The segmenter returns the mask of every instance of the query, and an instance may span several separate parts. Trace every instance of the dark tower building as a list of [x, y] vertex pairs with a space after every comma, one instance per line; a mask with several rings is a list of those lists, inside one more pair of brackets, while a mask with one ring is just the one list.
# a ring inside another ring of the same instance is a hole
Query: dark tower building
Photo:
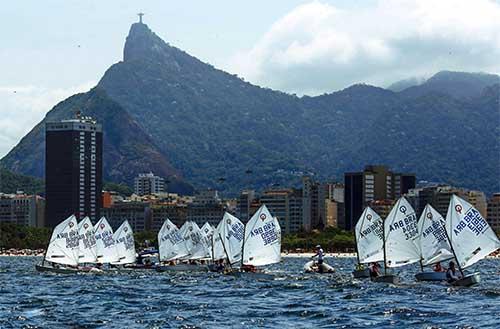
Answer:
[[72, 214], [79, 218], [87, 216], [95, 223], [99, 218], [102, 205], [102, 147], [103, 143], [102, 136], [102, 126], [91, 118], [78, 116], [77, 119], [65, 120], [58, 122], [46, 122], [46, 163], [45, 178], [46, 200], [46, 226], [53, 227]]
[[365, 166], [364, 172], [357, 172], [345, 173], [345, 188], [344, 192], [345, 206], [345, 230], [353, 230], [363, 210], [371, 201], [378, 200], [395, 200], [407, 193], [409, 189], [414, 188], [416, 180], [415, 174], [407, 173], [394, 173], [384, 166], [376, 165]]

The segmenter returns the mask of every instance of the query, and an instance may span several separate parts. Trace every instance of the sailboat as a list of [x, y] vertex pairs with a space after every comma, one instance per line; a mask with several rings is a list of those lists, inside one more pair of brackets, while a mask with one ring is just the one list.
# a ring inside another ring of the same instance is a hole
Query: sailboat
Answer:
[[478, 210], [468, 202], [453, 194], [448, 209], [446, 219], [446, 232], [451, 248], [451, 250], [458, 264], [458, 268], [462, 275], [462, 278], [454, 282], [453, 285], [464, 286], [470, 286], [480, 282], [480, 275], [478, 272], [466, 275], [464, 275], [464, 270], [494, 252], [500, 249], [500, 241], [485, 219], [481, 215]]
[[176, 264], [176, 270], [197, 271], [208, 271], [208, 266], [198, 263], [205, 259], [209, 253], [209, 247], [205, 238], [200, 228], [196, 223], [191, 221], [186, 221], [180, 229], [179, 232], [181, 236], [185, 242], [186, 248], [189, 254], [179, 258], [179, 261], [183, 261], [190, 262], [187, 264]]
[[395, 275], [388, 272], [388, 268], [400, 267], [420, 261], [420, 254], [415, 240], [418, 238], [418, 233], [417, 218], [414, 210], [405, 198], [401, 197], [396, 203], [387, 217], [384, 222], [383, 239], [384, 263], [384, 275], [373, 278], [374, 282], [399, 283], [399, 278]]
[[424, 266], [429, 266], [439, 262], [448, 260], [454, 258], [445, 230], [445, 222], [443, 218], [431, 205], [427, 204], [422, 213], [418, 222], [418, 228], [419, 236], [417, 240], [421, 257], [420, 263], [421, 267], [421, 271], [415, 275], [416, 279], [420, 281], [441, 281], [446, 280], [446, 272], [424, 271]]
[[215, 230], [208, 222], [204, 222], [206, 223], [200, 228], [200, 230], [205, 240], [206, 250], [205, 249], [206, 255], [203, 259], [207, 261], [213, 261], [213, 237]]
[[96, 224], [94, 227], [94, 233], [96, 241], [96, 260], [98, 264], [110, 264], [119, 262], [119, 255], [117, 249], [116, 243], [112, 229], [105, 217], [102, 217]]
[[281, 262], [281, 229], [277, 218], [272, 216], [266, 206], [262, 205], [259, 209], [246, 224], [245, 229], [244, 240], [242, 244], [242, 258], [240, 271], [233, 271], [232, 273], [238, 275], [245, 273], [251, 274], [258, 279], [272, 279], [273, 275], [257, 270], [256, 267], [265, 266]]
[[128, 265], [136, 263], [136, 253], [134, 237], [132, 228], [127, 220], [125, 220], [118, 229], [114, 232], [113, 237], [115, 241], [116, 245], [116, 249], [118, 256], [118, 261], [111, 264], [116, 265]]
[[366, 278], [370, 277], [369, 268], [363, 268], [363, 264], [367, 264], [375, 262], [379, 262], [384, 260], [384, 243], [383, 241], [384, 223], [382, 219], [374, 210], [369, 207], [366, 207], [363, 212], [358, 221], [355, 228], [355, 238], [357, 259], [358, 265], [356, 270], [352, 272], [354, 278]]
[[226, 212], [217, 227], [216, 233], [214, 235], [214, 241], [217, 241], [218, 236], [220, 240], [220, 246], [216, 245], [215, 244], [214, 253], [218, 259], [225, 259], [227, 267], [232, 268], [241, 264], [243, 243], [245, 231], [245, 226], [238, 218]]
[[97, 261], [96, 244], [96, 240], [94, 234], [94, 228], [91, 221], [89, 217], [84, 217], [78, 224], [79, 251], [79, 255], [78, 262], [80, 265], [87, 264], [95, 264]]
[[[159, 271], [184, 271], [189, 270], [189, 264], [176, 264], [177, 260], [189, 256], [189, 251], [185, 241], [181, 234], [180, 230], [167, 218], [164, 222], [158, 234], [159, 252], [159, 258], [160, 264], [156, 269]], [[166, 263], [166, 265], [162, 265]]]
[[77, 271], [77, 267], [79, 263], [79, 243], [78, 224], [75, 216], [72, 215], [55, 227], [41, 264], [38, 264], [34, 267], [39, 271], [43, 272], [68, 273], [73, 273]]

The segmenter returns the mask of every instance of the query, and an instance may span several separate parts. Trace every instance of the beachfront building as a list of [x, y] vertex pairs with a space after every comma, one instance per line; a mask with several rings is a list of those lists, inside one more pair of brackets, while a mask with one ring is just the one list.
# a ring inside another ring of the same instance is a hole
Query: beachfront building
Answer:
[[496, 234], [500, 234], [500, 193], [496, 193], [488, 200], [487, 211], [487, 220], [492, 229], [498, 233]]
[[141, 196], [145, 195], [149, 195], [161, 193], [165, 191], [165, 181], [162, 177], [156, 176], [152, 172], [148, 173], [143, 173], [138, 175], [134, 180], [134, 188], [135, 194]]
[[42, 227], [45, 225], [44, 215], [45, 211], [45, 200], [43, 197], [36, 195], [28, 195], [21, 192], [14, 194], [6, 194], [0, 193], [0, 222], [7, 222], [25, 226]]

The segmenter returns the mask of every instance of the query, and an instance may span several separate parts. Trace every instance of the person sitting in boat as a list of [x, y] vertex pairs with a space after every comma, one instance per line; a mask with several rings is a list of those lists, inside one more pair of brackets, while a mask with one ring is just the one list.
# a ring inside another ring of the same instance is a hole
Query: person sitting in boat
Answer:
[[370, 278], [374, 278], [379, 276], [381, 275], [380, 268], [378, 263], [374, 262], [369, 266]]
[[255, 266], [251, 265], [249, 265], [245, 264], [241, 266], [241, 270], [244, 272], [257, 272], [257, 270]]
[[217, 262], [216, 271], [219, 272], [224, 272], [225, 268], [224, 261], [225, 260], [221, 259]]
[[447, 270], [439, 263], [441, 262], [437, 262], [433, 267], [434, 272], [444, 272]]
[[321, 245], [317, 245], [316, 248], [316, 253], [315, 255], [311, 257], [313, 259], [317, 257], [317, 261], [315, 262], [319, 265], [317, 266], [321, 266], [321, 264], [323, 264], [324, 253], [322, 247], [321, 249]]
[[452, 283], [460, 279], [461, 279], [461, 277], [460, 273], [456, 270], [455, 263], [452, 261], [450, 261], [448, 271], [447, 269], [446, 276], [448, 283]]

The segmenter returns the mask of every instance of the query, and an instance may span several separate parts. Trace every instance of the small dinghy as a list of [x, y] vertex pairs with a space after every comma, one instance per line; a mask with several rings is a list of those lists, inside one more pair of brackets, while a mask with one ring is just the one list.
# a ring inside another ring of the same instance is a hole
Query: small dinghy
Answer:
[[385, 274], [377, 277], [373, 277], [371, 280], [374, 282], [384, 283], [393, 284], [398, 284], [400, 281], [398, 276], [397, 275], [389, 274]]
[[363, 269], [354, 270], [352, 273], [352, 274], [354, 278], [368, 278], [370, 277], [370, 273], [369, 268], [365, 268]]
[[461, 286], [468, 287], [476, 284], [480, 282], [480, 275], [478, 272], [474, 272], [476, 273], [466, 275], [462, 278], [458, 280], [451, 283], [454, 286]]
[[421, 271], [415, 275], [416, 280], [421, 281], [441, 281], [446, 280], [446, 272], [438, 271], [424, 271], [424, 266], [436, 264], [442, 261], [449, 260], [454, 257], [446, 235], [445, 228], [445, 222], [443, 218], [431, 205], [427, 204], [419, 219], [418, 226], [419, 236], [417, 240], [417, 244], [419, 248], [421, 257], [420, 263], [421, 267]]
[[171, 265], [160, 265], [155, 267], [156, 271], [159, 272], [208, 272], [210, 268], [206, 265], [196, 264], [187, 264], [179, 263], [181, 264]]
[[415, 277], [417, 281], [446, 281], [446, 272], [423, 271], [416, 274]]
[[401, 197], [396, 203], [387, 217], [384, 222], [383, 229], [384, 272], [384, 275], [373, 277], [371, 281], [396, 284], [400, 281], [395, 274], [389, 273], [387, 269], [404, 266], [418, 262], [420, 259], [420, 254], [417, 248], [415, 241], [418, 237], [417, 217], [413, 208], [405, 198]]
[[384, 257], [383, 242], [383, 219], [374, 211], [370, 207], [366, 207], [358, 221], [355, 227], [355, 240], [357, 260], [358, 263], [356, 269], [352, 272], [353, 278], [370, 278], [370, 273], [369, 268], [364, 268], [365, 264], [368, 264], [376, 262], [383, 261]]
[[471, 286], [480, 282], [480, 274], [476, 273], [465, 275], [463, 270], [488, 256], [490, 254], [500, 249], [500, 241], [485, 219], [482, 216], [479, 211], [468, 202], [453, 194], [447, 212], [445, 227], [446, 235], [451, 247], [451, 250], [457, 262], [459, 270], [461, 274], [461, 278], [450, 282], [451, 285], [458, 286]]
[[333, 267], [329, 265], [324, 262], [322, 264], [318, 264], [316, 261], [312, 260], [305, 264], [303, 268], [306, 273], [321, 273], [319, 274], [328, 273], [334, 273], [335, 271]]
[[50, 272], [62, 274], [72, 274], [78, 272], [79, 256], [79, 243], [78, 224], [75, 216], [72, 215], [55, 227], [41, 264], [35, 265], [36, 270], [40, 272]]

